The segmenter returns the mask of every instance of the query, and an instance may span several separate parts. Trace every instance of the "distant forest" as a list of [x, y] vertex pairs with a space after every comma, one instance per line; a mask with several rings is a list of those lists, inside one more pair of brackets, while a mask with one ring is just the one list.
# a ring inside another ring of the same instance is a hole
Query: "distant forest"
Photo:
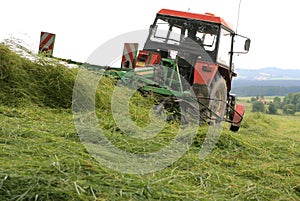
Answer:
[[295, 93], [300, 92], [300, 86], [290, 87], [271, 86], [249, 86], [247, 87], [236, 87], [231, 90], [231, 93], [235, 94], [238, 96], [255, 96], [263, 94], [263, 95], [268, 96], [285, 96], [291, 93]]
[[238, 96], [255, 96], [263, 94], [263, 95], [268, 96], [286, 96], [291, 93], [295, 93], [300, 92], [300, 80], [247, 80], [235, 80], [237, 81], [233, 81], [233, 85], [232, 88], [231, 93], [235, 94]]

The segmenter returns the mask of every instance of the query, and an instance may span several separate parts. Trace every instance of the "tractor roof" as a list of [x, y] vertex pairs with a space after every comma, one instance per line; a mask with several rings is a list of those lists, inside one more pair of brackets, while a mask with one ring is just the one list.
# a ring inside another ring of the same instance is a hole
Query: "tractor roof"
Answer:
[[198, 20], [211, 22], [224, 25], [226, 27], [233, 31], [232, 27], [221, 18], [209, 13], [201, 14], [186, 12], [173, 10], [165, 9], [161, 9], [158, 13], [158, 14], [171, 16], [183, 18], [189, 19], [193, 19]]

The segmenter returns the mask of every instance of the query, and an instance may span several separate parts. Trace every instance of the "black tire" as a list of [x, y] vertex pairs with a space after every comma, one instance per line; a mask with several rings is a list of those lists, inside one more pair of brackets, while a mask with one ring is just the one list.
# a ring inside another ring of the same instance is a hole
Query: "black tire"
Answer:
[[230, 128], [231, 131], [236, 132], [239, 130], [240, 126], [237, 126], [231, 125]]
[[223, 121], [226, 110], [227, 96], [227, 87], [225, 79], [217, 73], [211, 86], [210, 93], [209, 110], [210, 114], [209, 115], [212, 121], [214, 122], [218, 121], [216, 122]]

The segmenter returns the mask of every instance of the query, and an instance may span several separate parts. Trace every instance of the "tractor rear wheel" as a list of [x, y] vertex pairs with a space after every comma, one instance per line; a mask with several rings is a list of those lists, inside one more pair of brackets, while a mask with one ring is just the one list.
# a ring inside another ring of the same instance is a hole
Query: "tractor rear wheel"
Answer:
[[224, 119], [225, 111], [226, 111], [227, 93], [227, 87], [225, 79], [218, 73], [217, 73], [211, 86], [210, 91], [209, 111], [209, 116], [211, 119], [211, 123], [218, 123]]

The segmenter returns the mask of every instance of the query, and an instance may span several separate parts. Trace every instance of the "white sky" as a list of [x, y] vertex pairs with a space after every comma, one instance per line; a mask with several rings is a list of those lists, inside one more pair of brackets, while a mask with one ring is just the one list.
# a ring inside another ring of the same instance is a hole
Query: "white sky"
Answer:
[[[161, 8], [166, 8], [187, 11], [189, 7], [191, 12], [202, 13], [209, 12], [222, 17], [231, 24], [236, 29], [239, 0], [135, 0], [110, 0], [106, 1], [94, 0], [53, 0], [49, 1], [27, 0], [7, 0], [0, 3], [0, 16], [1, 22], [0, 41], [8, 37], [8, 33], [19, 38], [20, 34], [32, 48], [37, 51], [41, 31], [51, 32], [56, 34], [54, 56], [84, 62], [95, 49], [107, 41], [121, 34], [132, 31], [143, 29], [148, 29], [149, 25], [153, 22], [155, 15]], [[238, 33], [247, 36], [252, 40], [250, 52], [246, 55], [241, 55], [235, 58], [235, 64], [236, 68], [250, 68], [277, 67], [287, 69], [300, 69], [300, 65], [297, 61], [299, 52], [300, 42], [298, 35], [300, 14], [299, 9], [299, 1], [293, 0], [242, 0], [240, 17], [238, 29]]]

